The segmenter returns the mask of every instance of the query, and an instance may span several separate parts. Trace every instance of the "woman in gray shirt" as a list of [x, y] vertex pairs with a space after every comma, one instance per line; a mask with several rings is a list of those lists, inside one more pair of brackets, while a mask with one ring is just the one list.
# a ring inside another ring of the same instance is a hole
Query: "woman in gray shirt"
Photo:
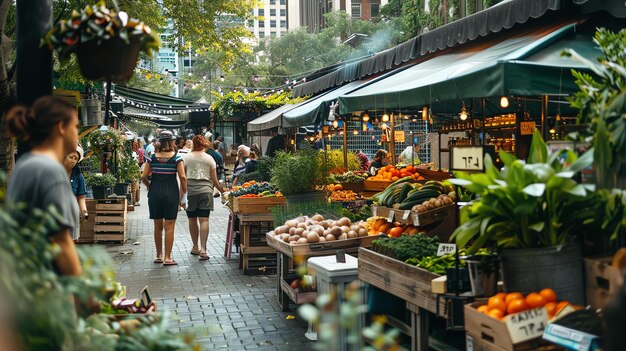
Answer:
[[[186, 212], [189, 219], [189, 228], [192, 240], [193, 246], [191, 254], [200, 256], [200, 260], [208, 260], [209, 257], [206, 252], [206, 245], [208, 237], [209, 225], [208, 221], [211, 209], [213, 211], [213, 188], [216, 187], [220, 192], [224, 192], [224, 189], [219, 182], [217, 178], [216, 167], [216, 162], [211, 156], [206, 153], [209, 143], [202, 135], [196, 135], [193, 139], [192, 151], [183, 156], [185, 171], [187, 178], [187, 182], [188, 202]], [[198, 245], [198, 237], [200, 237], [200, 248]]]
[[57, 220], [61, 229], [49, 235], [51, 242], [57, 244], [61, 250], [54, 260], [55, 270], [62, 275], [81, 275], [82, 269], [69, 229], [76, 227], [79, 221], [79, 208], [71, 188], [68, 176], [63, 166], [63, 162], [67, 154], [75, 151], [78, 144], [78, 133], [79, 123], [75, 106], [60, 99], [49, 96], [45, 96], [36, 100], [32, 107], [18, 106], [12, 108], [7, 114], [6, 120], [9, 133], [23, 143], [27, 143], [32, 149], [20, 157], [9, 180], [6, 199], [11, 204], [23, 203], [31, 210], [36, 208], [46, 211], [53, 205], [61, 216]]

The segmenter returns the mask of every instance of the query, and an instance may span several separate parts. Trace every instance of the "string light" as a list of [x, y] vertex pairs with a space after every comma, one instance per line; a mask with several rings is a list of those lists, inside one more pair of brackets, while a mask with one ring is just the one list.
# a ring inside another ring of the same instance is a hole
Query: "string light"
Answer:
[[382, 117], [382, 121], [384, 122], [388, 122], [389, 120], [389, 115], [386, 113], [384, 113]]
[[357, 129], [354, 129], [353, 132], [354, 135], [358, 135], [359, 133]]
[[364, 122], [368, 122], [370, 119], [369, 115], [366, 110], [362, 115], [362, 121]]
[[423, 106], [422, 111], [422, 120], [425, 121], [428, 119], [428, 108], [427, 106]]
[[336, 120], [335, 119], [332, 123], [332, 127], [336, 129], [338, 128], [338, 121]]
[[503, 108], [507, 108], [509, 106], [509, 102], [508, 97], [504, 96], [502, 96], [500, 100], [500, 106]]
[[467, 120], [468, 116], [466, 108], [464, 104], [463, 105], [461, 111], [459, 115], [460, 116], [460, 120], [463, 121]]

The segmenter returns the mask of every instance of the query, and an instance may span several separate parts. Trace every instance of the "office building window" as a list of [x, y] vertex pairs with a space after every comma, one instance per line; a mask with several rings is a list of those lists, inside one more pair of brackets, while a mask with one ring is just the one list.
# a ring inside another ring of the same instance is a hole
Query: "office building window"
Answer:
[[276, 4], [276, 0], [270, 0], [270, 5], [275, 5]]
[[258, 16], [263, 17], [264, 15], [264, 9], [258, 9]]
[[270, 16], [276, 16], [276, 9], [270, 9]]
[[259, 26], [260, 28], [264, 28], [265, 26], [265, 22], [264, 20], [260, 20], [259, 22]]
[[285, 17], [286, 15], [286, 9], [280, 9], [280, 15], [281, 17]]
[[276, 20], [270, 20], [270, 26], [271, 28], [275, 28], [276, 26]]
[[286, 5], [286, 0], [280, 0], [280, 5]]
[[351, 16], [354, 18], [360, 18], [361, 16], [361, 3], [353, 3], [351, 6]]
[[372, 18], [377, 17], [379, 17], [380, 5], [380, 4], [373, 3], [369, 6], [371, 6], [371, 16]]
[[285, 20], [281, 20], [280, 23], [280, 28], [286, 28], [286, 22]]
[[265, 33], [264, 31], [260, 31], [259, 34], [259, 38], [263, 38], [265, 37]]

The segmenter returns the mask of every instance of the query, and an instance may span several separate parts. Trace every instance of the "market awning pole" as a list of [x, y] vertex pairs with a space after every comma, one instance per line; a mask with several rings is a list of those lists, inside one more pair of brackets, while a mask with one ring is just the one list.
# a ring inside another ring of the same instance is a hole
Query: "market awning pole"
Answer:
[[545, 127], [547, 114], [548, 102], [548, 97], [547, 95], [543, 95], [541, 99], [541, 134], [544, 139], [546, 138], [545, 132], [546, 128]]
[[343, 126], [343, 150], [344, 166], [347, 170], [348, 168], [347, 149], [347, 121], [344, 121]]
[[390, 134], [390, 146], [391, 160], [393, 165], [395, 165], [396, 161], [395, 154], [395, 117], [393, 113], [391, 113], [390, 116], [391, 133]]
[[482, 124], [481, 133], [481, 146], [484, 146], [485, 144], [485, 123], [486, 98], [482, 98], [481, 100], [482, 118], [481, 116], [482, 120], [481, 126]]

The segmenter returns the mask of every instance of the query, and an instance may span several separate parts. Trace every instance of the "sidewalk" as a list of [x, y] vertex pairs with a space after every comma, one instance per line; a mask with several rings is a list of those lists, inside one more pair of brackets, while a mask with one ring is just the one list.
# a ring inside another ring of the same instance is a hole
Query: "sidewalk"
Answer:
[[276, 276], [245, 276], [238, 268], [238, 255], [234, 254], [229, 262], [223, 256], [224, 247], [229, 211], [215, 199], [216, 210], [212, 212], [210, 219], [210, 231], [207, 250], [211, 258], [207, 261], [200, 261], [189, 253], [192, 247], [186, 214], [180, 210], [176, 224], [174, 246], [172, 255], [179, 265], [166, 267], [153, 263], [155, 252], [153, 237], [153, 224], [149, 217], [145, 188], [142, 187], [141, 206], [135, 206], [135, 212], [128, 212], [127, 231], [127, 242], [122, 246], [111, 246], [107, 248], [117, 265], [117, 279], [127, 287], [129, 296], [136, 294], [145, 286], [149, 286], [149, 291], [161, 310], [167, 309], [177, 314], [170, 326], [173, 330], [194, 334], [204, 350], [220, 349], [235, 350], [314, 350], [315, 343], [303, 337], [308, 325], [300, 319], [287, 319], [288, 316], [295, 316], [297, 312], [283, 313], [279, 305], [276, 290]]

